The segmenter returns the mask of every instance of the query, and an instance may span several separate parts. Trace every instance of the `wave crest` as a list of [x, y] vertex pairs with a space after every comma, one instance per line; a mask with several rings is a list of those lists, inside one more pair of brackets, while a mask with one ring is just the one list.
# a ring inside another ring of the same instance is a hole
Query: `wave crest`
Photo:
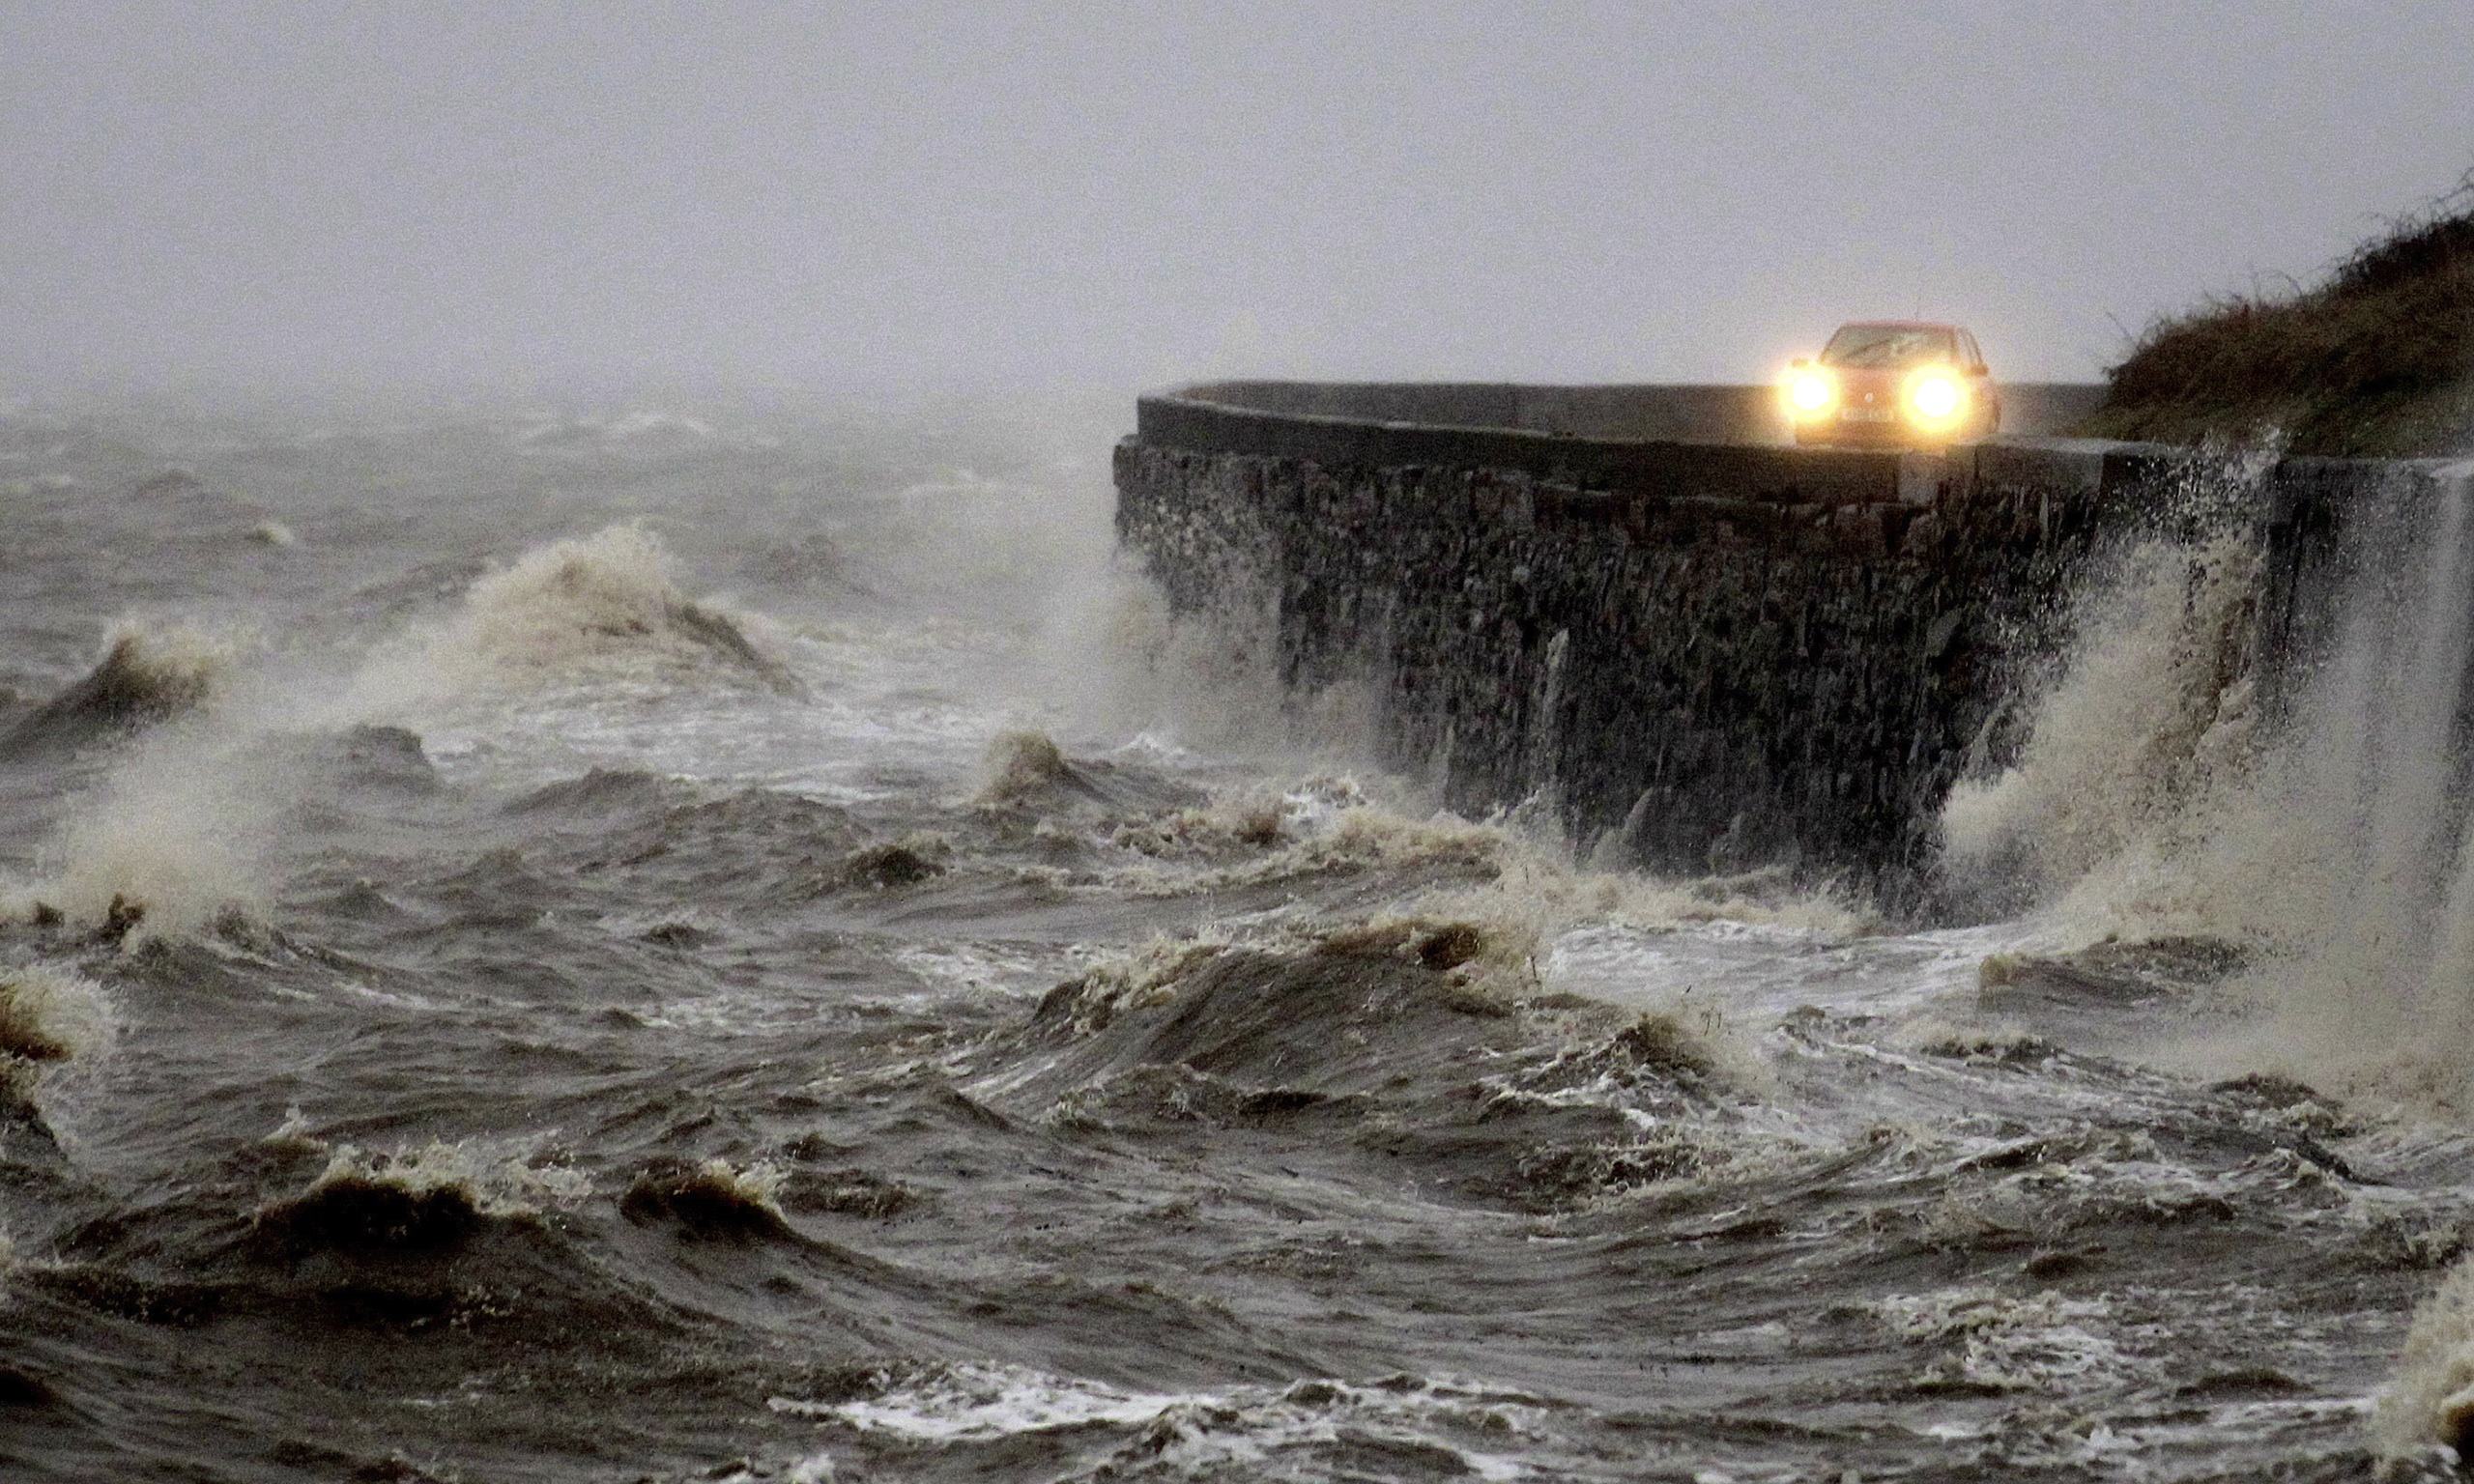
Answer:
[[40, 963], [0, 968], [0, 1059], [41, 1064], [64, 1062], [101, 1050], [113, 1037], [114, 1019], [102, 991], [93, 983], [66, 970]]
[[634, 658], [682, 668], [703, 667], [717, 661], [786, 695], [805, 690], [786, 667], [758, 648], [738, 622], [718, 609], [690, 600], [678, 585], [674, 561], [659, 538], [637, 525], [618, 525], [587, 537], [559, 539], [526, 553], [509, 567], [485, 574], [472, 583], [461, 610], [423, 658], [448, 680], [534, 678], [615, 658]]
[[435, 1141], [408, 1152], [370, 1155], [349, 1144], [335, 1149], [326, 1169], [299, 1195], [263, 1208], [257, 1217], [258, 1230], [296, 1250], [434, 1253], [461, 1246], [491, 1223], [537, 1220], [541, 1198], [573, 1199], [584, 1191], [583, 1178], [568, 1171], [534, 1169], [515, 1159], [491, 1158], [466, 1144]]
[[115, 733], [138, 730], [202, 706], [234, 667], [237, 652], [230, 642], [186, 626], [156, 628], [123, 623], [108, 636], [103, 656], [86, 675], [30, 713], [0, 738], [0, 756], [80, 745]]
[[620, 1200], [620, 1212], [633, 1221], [670, 1220], [692, 1236], [706, 1238], [780, 1237], [793, 1235], [778, 1200], [787, 1176], [778, 1167], [762, 1162], [738, 1167], [717, 1156], [695, 1164], [667, 1160], [641, 1171]]

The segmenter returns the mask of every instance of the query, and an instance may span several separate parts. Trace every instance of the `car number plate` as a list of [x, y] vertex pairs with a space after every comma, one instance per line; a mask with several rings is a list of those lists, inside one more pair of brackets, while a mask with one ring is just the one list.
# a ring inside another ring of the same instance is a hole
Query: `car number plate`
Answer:
[[1841, 415], [1843, 420], [1862, 422], [1884, 422], [1892, 420], [1894, 414], [1890, 410], [1872, 408], [1848, 408], [1843, 410]]

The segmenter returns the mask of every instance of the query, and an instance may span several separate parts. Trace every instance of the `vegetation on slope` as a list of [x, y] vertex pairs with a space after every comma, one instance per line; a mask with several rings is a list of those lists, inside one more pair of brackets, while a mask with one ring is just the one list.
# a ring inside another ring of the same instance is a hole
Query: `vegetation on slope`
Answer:
[[2277, 434], [2296, 452], [2387, 456], [2474, 453], [2474, 174], [2457, 191], [2361, 248], [2316, 287], [2283, 296], [2231, 296], [2152, 326], [2109, 376], [2109, 399], [2084, 431], [2096, 436], [2188, 442], [2218, 434], [2246, 438]]

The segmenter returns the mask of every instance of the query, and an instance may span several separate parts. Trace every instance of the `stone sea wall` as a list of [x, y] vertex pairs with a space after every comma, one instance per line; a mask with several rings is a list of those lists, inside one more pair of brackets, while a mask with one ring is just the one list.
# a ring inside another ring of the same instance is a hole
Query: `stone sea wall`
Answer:
[[[2281, 649], [2308, 617], [2304, 589], [2324, 580], [2340, 507], [2354, 490], [2432, 471], [2309, 459], [2247, 468], [2158, 446], [2014, 439], [1924, 455], [1578, 436], [1519, 427], [1520, 410], [1474, 391], [1228, 384], [1142, 401], [1137, 433], [1117, 447], [1118, 530], [1185, 615], [1269, 619], [1286, 678], [1302, 694], [1344, 679], [1373, 688], [1387, 760], [1432, 776], [1454, 807], [1474, 811], [1541, 798], [1582, 841], [1664, 869], [1725, 871], [1779, 863], [1912, 889], [1927, 875], [1940, 802], [1963, 770], [1993, 766], [2015, 742], [2022, 682], [2056, 651], [2072, 588], [2094, 558], [2140, 533], [2197, 521], [2243, 522], [2273, 547], [2258, 607], [2261, 651]], [[1600, 399], [1597, 424], [1749, 426], [1755, 390], [1684, 387], [1661, 407], [1659, 388], [1523, 389], [1533, 408]]]

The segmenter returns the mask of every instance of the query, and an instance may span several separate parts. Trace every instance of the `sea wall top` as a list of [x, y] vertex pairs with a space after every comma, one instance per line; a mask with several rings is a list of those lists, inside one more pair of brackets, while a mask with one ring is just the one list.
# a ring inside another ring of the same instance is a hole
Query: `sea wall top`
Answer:
[[[1613, 492], [1832, 504], [1914, 501], [1930, 490], [1939, 466], [1897, 451], [1793, 448], [1771, 386], [1719, 385], [1538, 385], [1508, 384], [1395, 384], [1236, 381], [1197, 385], [1143, 397], [1137, 403], [1137, 440], [1146, 444], [1208, 452], [1292, 457], [1329, 466], [1445, 466], [1510, 471]], [[2049, 432], [2084, 417], [2102, 398], [2101, 386], [2016, 383], [2003, 387], [2006, 425], [2021, 433]]]

